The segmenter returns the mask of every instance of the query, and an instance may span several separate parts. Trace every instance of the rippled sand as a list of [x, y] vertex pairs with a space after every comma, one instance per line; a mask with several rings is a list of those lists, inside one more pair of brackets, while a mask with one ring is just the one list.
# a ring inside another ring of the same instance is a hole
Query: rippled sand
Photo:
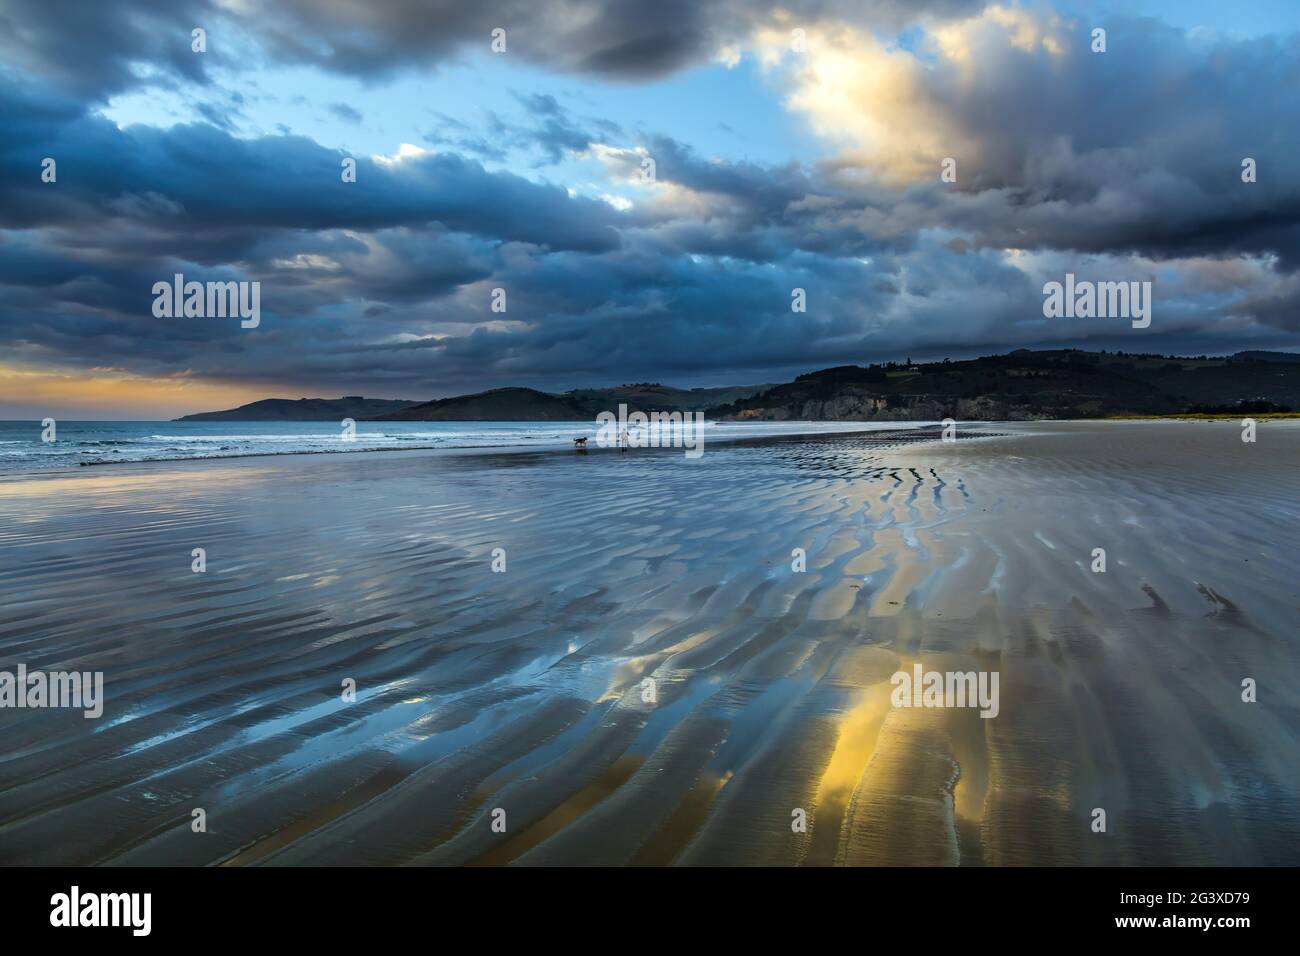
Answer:
[[[860, 436], [713, 445], [695, 462], [677, 452], [405, 453], [134, 465], [45, 477], [0, 479], [0, 669], [102, 670], [107, 681], [105, 714], [0, 709], [0, 862], [154, 864], [1300, 864], [1300, 424], [1261, 423], [1256, 445], [1243, 444], [1233, 422], [1016, 424], [953, 443]], [[919, 661], [927, 670], [997, 670], [1001, 713], [891, 707], [889, 676]], [[207, 549], [207, 573], [190, 572], [194, 547]], [[1258, 681], [1258, 704], [1240, 700], [1245, 677]], [[1107, 573], [1089, 571], [1095, 547], [1107, 549]], [[792, 572], [792, 548], [806, 549], [807, 573]], [[192, 809], [207, 811], [207, 833], [191, 831]], [[1093, 808], [1106, 809], [1107, 832], [1091, 832]], [[492, 573], [492, 549], [505, 548], [507, 571]], [[357, 683], [356, 703], [340, 699], [345, 678]], [[795, 809], [807, 812], [806, 833], [791, 829]], [[505, 833], [491, 828], [495, 808], [505, 810]]]

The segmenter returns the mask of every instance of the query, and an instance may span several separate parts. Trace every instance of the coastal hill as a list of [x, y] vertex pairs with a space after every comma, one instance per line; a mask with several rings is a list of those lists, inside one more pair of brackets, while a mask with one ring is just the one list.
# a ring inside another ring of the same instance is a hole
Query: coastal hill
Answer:
[[1021, 349], [1010, 353], [971, 360], [836, 367], [799, 376], [795, 381], [710, 410], [710, 417], [733, 420], [936, 420], [948, 417], [964, 420], [1081, 419], [1113, 416], [1174, 414], [1212, 409], [1233, 410], [1243, 403], [1278, 411], [1300, 407], [1300, 366], [1294, 353], [1255, 352], [1220, 358], [1184, 358], [1145, 354]]
[[483, 392], [423, 402], [345, 396], [337, 399], [303, 398], [295, 400], [265, 399], [232, 409], [184, 415], [177, 421], [337, 421], [348, 417], [358, 420], [419, 421], [570, 421], [590, 419], [603, 410], [615, 410], [621, 402], [636, 410], [695, 410], [747, 398], [774, 386], [769, 384], [730, 387], [681, 389], [650, 382], [603, 388], [576, 389], [559, 395], [521, 387], [498, 388]]
[[337, 421], [343, 418], [386, 421], [582, 421], [624, 404], [639, 411], [704, 411], [712, 418], [727, 420], [936, 420], [944, 418], [998, 420], [1089, 418], [1129, 415], [1177, 414], [1210, 409], [1300, 409], [1300, 353], [1252, 351], [1225, 357], [1179, 357], [1133, 353], [1019, 349], [1010, 353], [967, 360], [923, 363], [893, 362], [865, 366], [847, 365], [807, 373], [786, 384], [684, 389], [650, 383], [552, 393], [512, 386], [420, 403], [349, 396], [339, 399], [264, 400], [232, 410], [185, 416], [181, 421]]
[[473, 394], [430, 401], [375, 417], [382, 421], [571, 421], [585, 417], [577, 410], [576, 406], [565, 398], [528, 388], [506, 387]]
[[776, 383], [729, 387], [682, 389], [655, 383], [622, 385], [610, 388], [574, 390], [566, 394], [579, 404], [590, 417], [604, 410], [617, 411], [618, 403], [626, 403], [631, 410], [654, 411], [694, 411], [747, 398], [774, 387]]
[[652, 411], [699, 410], [719, 404], [745, 399], [772, 387], [768, 385], [722, 388], [679, 389], [655, 383], [643, 383], [596, 389], [579, 389], [556, 395], [527, 388], [500, 388], [474, 394], [431, 401], [381, 416], [379, 420], [394, 421], [576, 421], [592, 419], [603, 410], [616, 411], [619, 404], [627, 404], [630, 410]]
[[355, 396], [345, 396], [337, 399], [301, 398], [296, 400], [280, 399], [265, 399], [228, 410], [199, 413], [183, 416], [176, 421], [338, 421], [344, 418], [359, 420], [370, 419], [417, 403], [403, 400], [371, 399]]

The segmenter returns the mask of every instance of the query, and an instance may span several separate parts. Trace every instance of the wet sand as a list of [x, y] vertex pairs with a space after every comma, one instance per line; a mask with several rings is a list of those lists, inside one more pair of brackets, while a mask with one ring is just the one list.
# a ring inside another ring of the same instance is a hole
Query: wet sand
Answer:
[[[972, 426], [958, 442], [860, 435], [710, 445], [696, 462], [676, 451], [456, 453], [304, 456], [134, 465], [0, 479], [0, 669], [104, 671], [105, 715], [88, 721], [77, 711], [0, 709], [0, 864], [446, 865], [729, 865], [1300, 864], [1300, 422], [1261, 422], [1257, 444], [1242, 444], [1236, 422], [1100, 422]], [[889, 676], [918, 662], [927, 670], [998, 671], [1001, 710], [893, 708]], [[1241, 701], [1242, 679], [1258, 681], [1258, 704]], [[206, 548], [207, 572], [191, 572], [191, 549]], [[1089, 570], [1096, 547], [1107, 550], [1107, 572]], [[207, 833], [192, 832], [193, 809], [207, 812]], [[1106, 810], [1106, 833], [1092, 832], [1093, 808]], [[806, 572], [791, 570], [793, 548], [806, 550]], [[493, 549], [505, 548], [506, 572], [492, 572]], [[340, 699], [343, 680], [356, 680], [356, 702]], [[505, 833], [493, 830], [493, 810], [505, 810]]]

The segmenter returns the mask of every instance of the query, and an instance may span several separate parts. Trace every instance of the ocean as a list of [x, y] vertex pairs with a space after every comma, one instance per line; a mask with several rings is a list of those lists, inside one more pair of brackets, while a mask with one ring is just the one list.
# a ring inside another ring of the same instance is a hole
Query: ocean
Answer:
[[[0, 474], [54, 470], [107, 463], [313, 453], [345, 453], [377, 450], [565, 446], [581, 435], [594, 441], [599, 426], [593, 421], [552, 422], [356, 422], [355, 439], [346, 442], [339, 422], [232, 422], [122, 421], [56, 421], [54, 442], [42, 441], [43, 425], [34, 421], [0, 421]], [[865, 425], [853, 422], [779, 422], [727, 423], [707, 422], [704, 441], [795, 434], [821, 434], [861, 430]], [[916, 428], [924, 422], [873, 423], [870, 428]]]

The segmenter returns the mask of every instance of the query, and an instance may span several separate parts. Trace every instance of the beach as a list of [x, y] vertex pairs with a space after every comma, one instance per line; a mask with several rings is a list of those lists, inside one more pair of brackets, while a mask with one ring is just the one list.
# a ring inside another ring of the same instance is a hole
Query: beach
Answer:
[[[1300, 421], [1260, 422], [1257, 442], [1244, 444], [1237, 421], [1005, 423], [962, 426], [953, 442], [933, 428], [710, 443], [695, 461], [676, 449], [450, 449], [137, 463], [0, 477], [0, 669], [103, 672], [103, 716], [65, 709], [0, 709], [0, 864], [213, 865], [1300, 865], [1300, 600]], [[998, 673], [999, 709], [896, 707], [891, 675], [924, 670]]]

